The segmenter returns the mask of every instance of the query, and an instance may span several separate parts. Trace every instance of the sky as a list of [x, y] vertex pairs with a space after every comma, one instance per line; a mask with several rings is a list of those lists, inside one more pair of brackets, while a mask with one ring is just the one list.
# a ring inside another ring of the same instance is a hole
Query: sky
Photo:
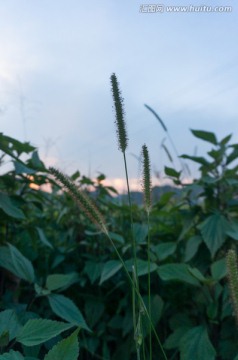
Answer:
[[[23, 141], [29, 141], [39, 149], [40, 156], [48, 165], [55, 165], [70, 175], [77, 169], [85, 176], [96, 177], [101, 173], [105, 174], [109, 182], [120, 188], [124, 186], [124, 165], [122, 155], [118, 149], [110, 81], [111, 74], [116, 73], [124, 100], [125, 114], [129, 141], [127, 152], [128, 169], [132, 186], [137, 187], [140, 182], [139, 160], [141, 148], [144, 143], [148, 146], [154, 182], [158, 184], [164, 181], [163, 167], [172, 166], [161, 144], [165, 144], [174, 159], [176, 169], [180, 171], [180, 164], [169, 140], [155, 117], [144, 107], [146, 103], [157, 112], [167, 127], [178, 154], [203, 155], [210, 149], [209, 145], [193, 137], [189, 129], [197, 129], [215, 132], [219, 140], [232, 132], [234, 142], [238, 142], [238, 105], [238, 49], [237, 45], [238, 25], [238, 6], [236, 0], [209, 0], [202, 3], [205, 8], [199, 10], [200, 0], [165, 0], [156, 3], [137, 1], [94, 0], [88, 1], [72, 0], [0, 0], [0, 132]], [[193, 176], [197, 176], [196, 165], [188, 163]], [[178, 11], [178, 6], [187, 7], [185, 11]], [[150, 12], [153, 5], [158, 5], [155, 12]], [[222, 11], [225, 6], [229, 6], [232, 11]], [[154, 177], [159, 173], [160, 179]]]

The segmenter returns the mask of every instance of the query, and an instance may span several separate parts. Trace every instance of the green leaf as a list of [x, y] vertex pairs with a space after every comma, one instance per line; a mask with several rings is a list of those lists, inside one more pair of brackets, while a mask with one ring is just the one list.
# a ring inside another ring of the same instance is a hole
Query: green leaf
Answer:
[[[142, 276], [148, 274], [148, 262], [144, 260], [140, 259], [137, 259], [137, 266], [138, 276]], [[134, 260], [132, 259], [128, 259], [130, 260], [125, 261], [125, 264], [128, 270], [129, 271], [131, 272], [132, 271], [132, 267], [134, 264]], [[151, 272], [155, 271], [158, 267], [156, 263], [151, 262], [150, 265], [150, 272]]]
[[53, 249], [53, 248], [52, 244], [48, 241], [45, 235], [43, 230], [41, 228], [37, 227], [36, 228], [36, 229], [38, 233], [40, 239], [43, 244], [52, 249]]
[[42, 161], [40, 160], [39, 155], [37, 151], [34, 151], [32, 154], [32, 156], [29, 162], [29, 165], [35, 168], [39, 171], [42, 170], [42, 171], [46, 170], [46, 169]]
[[8, 330], [4, 330], [4, 331], [0, 333], [0, 347], [4, 347], [7, 346], [10, 340], [9, 339], [9, 332]]
[[105, 310], [105, 307], [102, 301], [101, 303], [97, 298], [91, 298], [93, 299], [88, 299], [86, 303], [85, 304], [85, 311], [86, 317], [90, 327], [93, 327], [99, 320], [103, 314]]
[[179, 179], [181, 172], [177, 172], [175, 169], [165, 166], [164, 169], [166, 175], [172, 177], [177, 178], [175, 179]]
[[185, 262], [189, 261], [193, 258], [197, 251], [199, 247], [202, 242], [202, 237], [200, 236], [193, 236], [187, 241], [185, 251]]
[[34, 346], [45, 342], [49, 340], [63, 332], [73, 327], [75, 325], [62, 322], [45, 319], [31, 319], [24, 325], [17, 335], [16, 340], [22, 344], [28, 346]]
[[[155, 296], [151, 296], [151, 317], [153, 325], [156, 327], [156, 326], [161, 318], [163, 309], [164, 309], [164, 303], [162, 299], [159, 295], [153, 295]], [[143, 333], [145, 337], [149, 332], [150, 326], [150, 325], [146, 318], [143, 327]], [[148, 296], [147, 296], [143, 298], [144, 300], [144, 302], [148, 310], [149, 303], [149, 299]]]
[[197, 226], [200, 230], [204, 240], [212, 256], [213, 258], [218, 249], [219, 250], [224, 243], [226, 238], [226, 233], [229, 228], [229, 224], [225, 217], [219, 213], [215, 213], [217, 214], [212, 215], [205, 219], [202, 223]]
[[191, 274], [197, 279], [201, 282], [205, 282], [206, 280], [202, 273], [196, 268], [191, 268], [189, 265], [188, 270], [190, 274]]
[[160, 261], [162, 261], [164, 260], [175, 252], [176, 248], [176, 243], [174, 242], [165, 242], [167, 243], [162, 243], [153, 247], [152, 249], [153, 251], [157, 256]]
[[231, 134], [227, 136], [220, 141], [221, 146], [222, 145], [226, 145], [230, 140], [232, 136], [232, 134]]
[[111, 260], [107, 262], [106, 262], [103, 267], [100, 280], [100, 285], [105, 281], [107, 280], [117, 273], [122, 267], [122, 265], [120, 261], [118, 260]]
[[192, 156], [190, 156], [185, 154], [180, 156], [182, 158], [191, 160], [204, 166], [209, 166], [210, 164], [206, 159], [202, 157]]
[[237, 240], [238, 240], [238, 222], [233, 220], [229, 223], [229, 227], [226, 232], [226, 235], [230, 236], [232, 239]]
[[46, 286], [50, 291], [66, 289], [79, 280], [79, 274], [75, 272], [71, 272], [73, 273], [65, 274], [52, 274], [47, 276], [46, 282]]
[[43, 287], [42, 287], [36, 283], [35, 282], [34, 287], [35, 291], [38, 296], [45, 296], [50, 294], [51, 292], [50, 290], [46, 289]]
[[125, 241], [122, 235], [112, 232], [109, 232], [109, 235], [111, 239], [121, 244], [124, 244], [125, 242]]
[[2, 354], [1, 356], [0, 354], [0, 360], [25, 360], [25, 359], [21, 353], [17, 351], [11, 350], [10, 351], [10, 352]]
[[212, 278], [218, 281], [225, 277], [227, 274], [226, 259], [224, 258], [214, 262], [211, 266], [211, 270]]
[[9, 310], [5, 310], [0, 313], [0, 334], [2, 334], [7, 331], [8, 333], [9, 341], [10, 341], [15, 338], [17, 333], [21, 327], [21, 325], [18, 320], [17, 316], [14, 310], [7, 309]]
[[38, 356], [41, 349], [41, 345], [31, 346], [30, 347], [22, 345], [23, 352], [26, 360], [27, 357], [29, 359], [30, 358], [34, 359], [32, 358], [37, 358], [37, 356]]
[[16, 151], [18, 156], [22, 154], [23, 153], [29, 153], [36, 149], [34, 148], [36, 147], [31, 146], [29, 142], [27, 142], [23, 143], [11, 137], [7, 136], [2, 133], [0, 133], [0, 149], [4, 152], [10, 156], [11, 156], [16, 159], [18, 158], [13, 154], [13, 151]]
[[11, 198], [8, 195], [1, 192], [0, 193], [0, 208], [8, 215], [17, 219], [25, 219], [25, 216], [21, 209], [17, 208], [12, 202]]
[[195, 137], [196, 137], [203, 140], [213, 144], [216, 145], [218, 144], [217, 141], [216, 137], [214, 133], [200, 130], [192, 130], [191, 128], [191, 131]]
[[70, 336], [65, 339], [62, 340], [52, 348], [44, 358], [44, 360], [77, 360], [79, 355], [79, 348], [78, 335], [79, 329], [75, 330]]
[[160, 278], [165, 281], [178, 281], [187, 283], [196, 286], [200, 286], [200, 284], [198, 280], [193, 276], [189, 270], [192, 269], [186, 264], [182, 264], [174, 263], [172, 264], [167, 264], [159, 266], [158, 270], [157, 271], [159, 275]]
[[232, 151], [227, 157], [226, 161], [226, 165], [228, 165], [232, 162], [238, 158], [238, 148], [234, 148]]
[[192, 328], [188, 326], [180, 326], [182, 327], [178, 327], [173, 333], [169, 335], [164, 344], [164, 348], [169, 350], [171, 349], [178, 348], [179, 346], [179, 344], [182, 338], [186, 333], [187, 332]]
[[148, 234], [148, 229], [147, 225], [138, 223], [134, 223], [133, 226], [133, 231], [136, 242], [136, 243], [140, 244], [145, 242]]
[[90, 331], [80, 311], [73, 301], [66, 297], [62, 295], [56, 294], [51, 294], [47, 296], [48, 300], [53, 312], [58, 316], [63, 319], [72, 324], [87, 330]]
[[21, 162], [17, 161], [14, 161], [15, 170], [16, 174], [28, 174], [28, 175], [33, 174], [37, 171], [35, 170], [34, 170], [28, 167]]
[[181, 359], [186, 360], [215, 360], [216, 356], [216, 352], [214, 348], [209, 339], [206, 328], [202, 326], [197, 326], [188, 331], [182, 338], [180, 344], [180, 349]]
[[99, 278], [104, 264], [91, 261], [86, 261], [85, 268], [84, 266], [84, 271], [87, 275], [92, 285], [98, 278]]
[[20, 253], [13, 245], [9, 244], [8, 243], [8, 247], [2, 246], [4, 247], [0, 247], [0, 266], [8, 270], [18, 277], [26, 281], [31, 282], [29, 283], [34, 282], [35, 277], [34, 270], [34, 269], [31, 262]]

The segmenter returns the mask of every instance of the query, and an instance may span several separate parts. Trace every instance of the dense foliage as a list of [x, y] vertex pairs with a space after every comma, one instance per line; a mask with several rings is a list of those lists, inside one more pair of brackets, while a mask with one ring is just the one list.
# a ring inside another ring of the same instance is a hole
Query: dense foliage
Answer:
[[[82, 359], [127, 360], [136, 359], [134, 341], [130, 288], [121, 264], [106, 237], [90, 220], [69, 195], [52, 179], [33, 146], [0, 134], [0, 267], [0, 300], [0, 334], [1, 360], [67, 359], [72, 360]], [[238, 360], [237, 329], [232, 309], [226, 275], [225, 256], [229, 248], [235, 248], [238, 237], [238, 179], [237, 172], [238, 144], [230, 145], [231, 135], [219, 141], [213, 133], [192, 130], [193, 135], [211, 144], [212, 148], [205, 157], [181, 156], [199, 164], [201, 176], [191, 184], [183, 185], [180, 172], [166, 166], [165, 172], [182, 191], [175, 197], [173, 191], [165, 194], [152, 205], [150, 214], [151, 272], [151, 295], [152, 319], [168, 359], [195, 360]], [[103, 185], [104, 176], [100, 175], [96, 180], [91, 180], [77, 172], [70, 177], [79, 187], [87, 190], [103, 215], [111, 236], [130, 271], [132, 262], [130, 208], [110, 195], [117, 190]], [[138, 272], [143, 300], [147, 303], [147, 265], [146, 242], [148, 234], [146, 209], [133, 204], [133, 226], [137, 247]], [[153, 337], [153, 359], [160, 359], [161, 351]], [[148, 325], [145, 318], [143, 329], [143, 337], [148, 337]], [[147, 341], [143, 352], [147, 355]], [[51, 191], [44, 191], [46, 185]]]

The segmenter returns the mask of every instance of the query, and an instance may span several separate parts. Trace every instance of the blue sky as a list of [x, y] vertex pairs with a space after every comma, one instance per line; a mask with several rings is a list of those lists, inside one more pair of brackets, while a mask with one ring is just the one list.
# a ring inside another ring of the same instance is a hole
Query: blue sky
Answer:
[[[127, 2], [108, 0], [86, 2], [78, 0], [0, 0], [0, 119], [1, 131], [20, 140], [27, 140], [39, 147], [41, 156], [50, 164], [54, 164], [69, 173], [77, 169], [86, 175], [96, 176], [102, 171], [109, 179], [119, 179], [124, 177], [122, 157], [117, 147], [109, 77], [114, 71], [117, 75], [125, 102], [126, 119], [129, 139], [128, 158], [129, 173], [131, 178], [138, 178], [138, 162], [132, 154], [139, 156], [142, 144], [147, 143], [151, 157], [152, 169], [162, 171], [164, 165], [170, 165], [160, 144], [166, 135], [156, 120], [144, 106], [144, 102], [156, 110], [165, 123], [180, 154], [185, 153], [192, 154], [197, 146], [197, 154], [203, 154], [209, 147], [191, 136], [189, 129], [201, 129], [215, 132], [219, 138], [233, 132], [233, 141], [238, 142], [237, 107], [238, 50], [237, 46], [238, 24], [238, 7], [234, 0], [216, 0], [204, 1], [206, 6], [232, 6], [232, 13], [196, 12], [139, 13], [140, 5], [152, 3], [140, 1]], [[172, 6], [201, 5], [200, 1], [174, 0], [164, 0], [162, 4]], [[166, 139], [165, 143], [173, 155], [170, 143]], [[191, 163], [191, 169], [195, 172], [195, 168]]]

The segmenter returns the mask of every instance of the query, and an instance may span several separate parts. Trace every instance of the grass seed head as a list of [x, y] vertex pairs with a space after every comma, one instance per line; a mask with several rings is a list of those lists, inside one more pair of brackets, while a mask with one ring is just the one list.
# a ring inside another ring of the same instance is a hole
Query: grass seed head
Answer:
[[230, 290], [232, 303], [237, 323], [238, 325], [238, 268], [237, 255], [235, 250], [231, 249], [227, 253], [226, 257], [227, 271], [228, 275], [228, 279]]
[[128, 139], [126, 129], [125, 118], [124, 120], [125, 114], [123, 106], [123, 99], [121, 95], [121, 93], [119, 89], [119, 86], [116, 75], [113, 73], [111, 76], [112, 95], [113, 95], [114, 106], [116, 115], [116, 120], [115, 120], [118, 139], [118, 143], [119, 149], [120, 150], [124, 153], [127, 147], [128, 143]]
[[77, 202], [81, 208], [93, 223], [94, 223], [106, 234], [108, 234], [104, 219], [102, 215], [93, 202], [87, 195], [87, 194], [78, 188], [72, 180], [65, 175], [60, 171], [50, 166], [49, 170], [51, 174], [52, 174]]
[[148, 149], [146, 145], [144, 144], [142, 147], [142, 162], [143, 170], [142, 168], [143, 173], [142, 178], [142, 186], [144, 197], [144, 201], [147, 212], [149, 212], [151, 207], [151, 183], [150, 166], [150, 162]]

